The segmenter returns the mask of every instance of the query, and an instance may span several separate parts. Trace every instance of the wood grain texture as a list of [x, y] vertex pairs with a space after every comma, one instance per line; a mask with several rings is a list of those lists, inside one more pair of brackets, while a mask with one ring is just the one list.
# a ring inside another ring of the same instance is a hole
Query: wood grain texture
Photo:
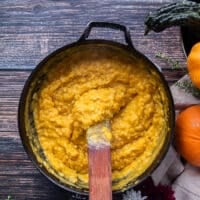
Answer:
[[[53, 0], [36, 0], [32, 1], [18, 0], [13, 1], [3, 0], [0, 5], [0, 40], [1, 44], [0, 49], [0, 68], [5, 69], [9, 68], [16, 69], [33, 69], [39, 61], [57, 48], [75, 41], [79, 38], [85, 27], [89, 21], [111, 21], [125, 24], [130, 28], [131, 34], [135, 47], [154, 60], [154, 57], [157, 52], [167, 52], [171, 58], [178, 58], [178, 60], [184, 64], [183, 60], [184, 56], [180, 44], [180, 38], [177, 29], [171, 28], [160, 34], [151, 33], [147, 36], [144, 36], [144, 18], [149, 12], [170, 1], [159, 0], [145, 1], [141, 2], [137, 0], [132, 1], [128, 0], [124, 1], [118, 0], [105, 1], [87, 0], [80, 0], [76, 1], [70, 0], [61, 0], [57, 1]], [[123, 35], [116, 31], [102, 30], [94, 31], [91, 37], [92, 38], [100, 37], [99, 38], [111, 39], [122, 42], [124, 41], [122, 36]], [[164, 67], [163, 63], [157, 63]]]
[[[171, 28], [159, 34], [151, 33], [147, 36], [144, 36], [144, 27], [143, 20], [147, 13], [167, 3], [172, 2], [172, 0], [132, 0], [112, 0], [108, 1], [104, 0], [100, 1], [90, 0], [33, 0], [35, 1], [27, 0], [2, 0], [0, 4], [0, 104], [0, 200], [6, 199], [7, 195], [11, 195], [15, 200], [30, 200], [35, 199], [42, 200], [87, 199], [78, 195], [70, 195], [50, 182], [42, 175], [38, 171], [27, 156], [22, 146], [17, 127], [17, 113], [20, 94], [24, 84], [31, 71], [38, 63], [43, 58], [56, 49], [66, 44], [76, 41], [83, 31], [86, 25], [90, 21], [110, 21], [122, 23], [130, 27], [132, 39], [135, 47], [146, 55], [154, 62], [161, 66], [166, 79], [170, 85], [183, 76], [184, 72], [180, 70], [171, 70], [171, 65], [155, 57], [157, 53], [163, 53], [167, 56], [180, 62], [181, 66], [185, 67], [185, 58], [182, 50], [180, 33], [179, 28]], [[123, 35], [117, 31], [103, 30], [93, 30], [90, 38], [99, 38], [112, 39], [120, 42], [124, 42]]]
[[89, 181], [89, 200], [112, 200], [112, 184], [111, 165], [111, 154], [110, 145], [103, 145], [102, 147], [96, 148], [96, 146], [95, 146], [90, 145], [88, 150], [89, 154]]

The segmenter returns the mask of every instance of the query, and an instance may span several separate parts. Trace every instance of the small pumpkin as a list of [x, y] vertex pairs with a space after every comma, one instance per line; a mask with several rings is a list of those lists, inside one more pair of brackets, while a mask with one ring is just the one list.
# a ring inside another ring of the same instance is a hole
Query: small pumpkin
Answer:
[[195, 166], [200, 166], [200, 105], [195, 105], [188, 108], [183, 111], [177, 116], [175, 130], [175, 145], [177, 150], [183, 158]]
[[188, 72], [191, 79], [194, 85], [198, 88], [200, 88], [200, 42], [199, 42], [195, 44], [192, 48], [188, 56], [187, 61]]

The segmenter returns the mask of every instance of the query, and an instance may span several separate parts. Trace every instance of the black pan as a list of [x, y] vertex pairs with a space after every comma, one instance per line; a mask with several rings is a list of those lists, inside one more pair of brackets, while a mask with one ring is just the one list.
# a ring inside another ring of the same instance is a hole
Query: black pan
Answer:
[[[159, 154], [153, 163], [142, 175], [137, 178], [137, 181], [134, 180], [127, 185], [126, 189], [132, 188], [144, 180], [151, 175], [151, 174], [158, 166], [163, 159], [168, 149], [172, 139], [172, 133], [173, 133], [175, 117], [173, 99], [170, 90], [166, 81], [163, 75], [155, 65], [144, 55], [136, 50], [133, 45], [131, 39], [130, 34], [128, 30], [125, 26], [118, 24], [106, 22], [91, 22], [86, 28], [82, 35], [78, 41], [71, 44], [65, 46], [59, 49], [52, 53], [39, 63], [33, 71], [26, 82], [21, 95], [19, 107], [18, 118], [18, 123], [19, 131], [23, 145], [26, 151], [30, 158], [43, 175], [44, 174], [50, 181], [70, 192], [72, 192], [78, 195], [86, 195], [81, 197], [81, 198], [85, 199], [87, 195], [88, 191], [79, 187], [75, 187], [70, 185], [63, 182], [61, 178], [53, 173], [54, 170], [46, 163], [46, 165], [41, 164], [41, 160], [46, 160], [37, 138], [37, 134], [34, 125], [32, 104], [32, 100], [35, 92], [37, 92], [40, 88], [41, 83], [45, 79], [47, 71], [66, 56], [70, 58], [70, 54], [74, 51], [84, 51], [84, 49], [89, 48], [96, 46], [100, 46], [103, 48], [116, 49], [122, 52], [126, 55], [130, 55], [137, 59], [143, 60], [144, 64], [155, 71], [159, 76], [164, 86], [169, 103], [169, 107], [168, 122], [169, 130], [164, 144]], [[108, 40], [87, 39], [93, 27], [110, 28], [118, 30], [123, 31], [126, 44], [123, 44]], [[113, 195], [121, 194], [123, 191], [115, 191]], [[37, 150], [33, 150], [34, 146]]]

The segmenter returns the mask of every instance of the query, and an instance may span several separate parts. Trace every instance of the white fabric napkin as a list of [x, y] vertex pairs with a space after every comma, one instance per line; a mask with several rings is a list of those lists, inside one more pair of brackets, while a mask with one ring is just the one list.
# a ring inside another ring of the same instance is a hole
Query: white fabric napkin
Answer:
[[179, 156], [173, 148], [174, 147], [170, 147], [170, 148], [164, 159], [160, 165], [154, 172], [152, 175], [152, 179], [153, 179], [156, 185], [160, 183], [166, 185], [171, 185], [175, 193], [175, 196], [176, 200], [200, 200], [200, 167], [195, 167], [189, 164], [183, 165], [179, 158]]
[[170, 185], [173, 180], [180, 174], [183, 172], [184, 168], [184, 167], [179, 158], [179, 156], [176, 152], [172, 146], [171, 146], [168, 151], [165, 157], [157, 169], [153, 172], [152, 177], [153, 180], [156, 186], [157, 185], [160, 183], [164, 185]]
[[172, 186], [175, 193], [176, 200], [200, 200], [200, 168], [187, 164], [185, 167], [184, 171], [175, 181]]

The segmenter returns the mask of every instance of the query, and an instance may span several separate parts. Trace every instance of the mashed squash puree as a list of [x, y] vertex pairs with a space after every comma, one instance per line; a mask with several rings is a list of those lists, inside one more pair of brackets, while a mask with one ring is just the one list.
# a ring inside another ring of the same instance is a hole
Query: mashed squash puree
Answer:
[[168, 107], [167, 100], [164, 88], [158, 75], [152, 70], [139, 61], [122, 53], [107, 50], [107, 49], [98, 48], [96, 49], [86, 49], [83, 53], [75, 52], [71, 55], [60, 62], [50, 69], [38, 92], [35, 94], [34, 111], [34, 122], [40, 144], [47, 160], [50, 164], [60, 176], [64, 177], [67, 182], [73, 185], [80, 183], [81, 187], [88, 188], [88, 162], [86, 132], [89, 127], [106, 119], [111, 120], [111, 130], [112, 134], [111, 141], [112, 168], [113, 190], [117, 190], [123, 188], [132, 180], [137, 179], [152, 163], [162, 147], [167, 131], [167, 119]]

